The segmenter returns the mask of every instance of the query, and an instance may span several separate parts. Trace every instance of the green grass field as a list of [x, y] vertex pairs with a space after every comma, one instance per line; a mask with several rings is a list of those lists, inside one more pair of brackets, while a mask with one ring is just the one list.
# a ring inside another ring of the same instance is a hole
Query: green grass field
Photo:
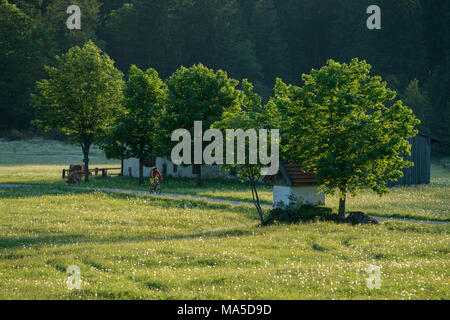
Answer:
[[[61, 177], [61, 170], [72, 163], [82, 163], [80, 147], [56, 142], [36, 139], [29, 141], [11, 142], [0, 139], [0, 183], [11, 183], [49, 185], [53, 187], [64, 186], [64, 182]], [[350, 197], [347, 202], [347, 210], [363, 211], [378, 216], [385, 216], [442, 221], [450, 221], [450, 172], [434, 164], [432, 170], [432, 183], [426, 186], [408, 187], [396, 187], [391, 190], [390, 194], [380, 197], [371, 192], [354, 197]], [[170, 193], [176, 193], [243, 201], [251, 201], [251, 191], [248, 185], [237, 182], [211, 181], [205, 181], [203, 187], [197, 188], [195, 179], [174, 179], [166, 178], [163, 183], [163, 192]], [[137, 178], [118, 177], [112, 178], [98, 178], [91, 179], [88, 185], [81, 183], [85, 187], [101, 187], [134, 190], [148, 190], [148, 185], [139, 185]], [[106, 160], [99, 149], [93, 148], [90, 162], [93, 167], [116, 167], [120, 166], [119, 162]], [[272, 186], [260, 185], [259, 192], [262, 203], [272, 204]], [[337, 210], [338, 196], [329, 196], [326, 201], [327, 206]]]
[[[203, 201], [159, 198], [133, 195], [105, 193], [64, 187], [59, 170], [67, 164], [80, 162], [78, 152], [66, 152], [67, 146], [62, 145], [60, 150], [47, 145], [47, 154], [33, 158], [33, 151], [51, 142], [16, 142], [16, 158], [10, 149], [11, 141], [0, 143], [0, 183], [34, 183], [36, 187], [0, 188], [0, 299], [300, 299], [449, 299], [450, 271], [449, 251], [450, 243], [450, 226], [387, 221], [377, 226], [353, 226], [322, 222], [260, 227], [253, 206], [220, 204]], [[397, 189], [382, 199], [369, 194], [352, 199], [349, 207], [383, 215], [395, 213], [404, 216], [413, 215], [441, 220], [448, 220], [449, 196], [448, 172], [434, 171], [432, 186]], [[200, 192], [211, 192], [225, 198], [249, 199], [245, 186], [231, 183], [220, 186], [218, 182], [210, 182]], [[371, 264], [381, 267], [381, 290], [369, 290], [366, 285], [366, 268]], [[81, 270], [81, 290], [68, 290], [66, 267], [77, 264]], [[139, 188], [134, 180], [98, 179], [91, 184], [112, 187], [109, 183]], [[92, 163], [118, 165], [102, 158], [100, 152]], [[178, 192], [175, 183], [163, 186], [167, 192]], [[185, 180], [181, 189], [188, 191], [191, 181]], [[270, 188], [261, 191], [270, 199]], [[61, 152], [61, 160], [52, 152]], [[335, 200], [329, 197], [328, 201], [331, 206]], [[28, 144], [35, 146], [24, 151]]]

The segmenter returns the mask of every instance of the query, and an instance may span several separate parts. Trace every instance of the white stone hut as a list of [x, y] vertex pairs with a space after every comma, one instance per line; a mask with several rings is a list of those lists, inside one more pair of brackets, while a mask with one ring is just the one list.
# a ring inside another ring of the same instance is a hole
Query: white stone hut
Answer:
[[277, 208], [289, 205], [292, 200], [298, 201], [301, 203], [311, 205], [325, 205], [325, 197], [324, 193], [319, 193], [318, 187], [319, 185], [317, 180], [314, 174], [302, 171], [297, 165], [283, 162], [280, 165], [278, 174], [273, 176], [267, 176], [263, 179], [265, 183], [274, 185], [273, 194], [273, 202], [274, 208]]

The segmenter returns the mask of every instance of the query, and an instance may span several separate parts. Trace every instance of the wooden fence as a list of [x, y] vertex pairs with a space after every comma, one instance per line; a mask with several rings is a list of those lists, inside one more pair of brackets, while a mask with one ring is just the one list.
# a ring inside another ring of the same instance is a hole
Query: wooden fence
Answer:
[[[121, 176], [121, 168], [92, 168], [94, 169], [89, 169], [89, 174], [91, 175], [98, 176], [100, 173], [102, 177], [113, 176]], [[62, 172], [62, 177], [64, 180], [69, 173], [70, 173], [70, 169], [63, 169]]]

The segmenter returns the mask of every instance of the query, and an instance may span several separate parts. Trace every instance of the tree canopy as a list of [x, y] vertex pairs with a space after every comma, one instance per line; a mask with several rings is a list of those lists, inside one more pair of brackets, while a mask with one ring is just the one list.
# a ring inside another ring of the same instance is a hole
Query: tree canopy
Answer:
[[[276, 119], [277, 115], [276, 105], [272, 104], [264, 106], [262, 103], [262, 99], [258, 94], [253, 91], [253, 86], [246, 78], [242, 82], [242, 90], [239, 90], [239, 103], [231, 106], [224, 111], [221, 119], [213, 123], [212, 127], [216, 129], [222, 130], [223, 135], [230, 139], [226, 134], [226, 130], [242, 130], [251, 135], [253, 133], [256, 138], [259, 134], [259, 129], [267, 129], [278, 128]], [[264, 224], [264, 219], [257, 188], [258, 183], [262, 177], [261, 170], [265, 165], [261, 162], [261, 155], [256, 163], [251, 163], [250, 158], [259, 155], [251, 154], [249, 146], [251, 138], [245, 138], [245, 161], [241, 165], [237, 160], [239, 151], [234, 142], [233, 138], [234, 163], [223, 163], [222, 165], [226, 170], [236, 172], [241, 181], [249, 183], [252, 191], [252, 199], [260, 218], [261, 224]], [[272, 140], [268, 131], [266, 143], [266, 150], [273, 152], [270, 148], [268, 142]], [[264, 141], [259, 137], [258, 149], [262, 147]], [[228, 140], [223, 145], [226, 150]]]
[[[203, 130], [209, 129], [213, 123], [221, 118], [223, 111], [238, 103], [237, 102], [238, 95], [236, 88], [238, 81], [228, 77], [227, 73], [221, 70], [214, 71], [201, 64], [197, 64], [189, 68], [181, 67], [166, 81], [169, 92], [167, 104], [161, 117], [160, 122], [160, 132], [158, 135], [159, 154], [169, 156], [175, 143], [167, 144], [171, 139], [172, 132], [177, 129], [185, 129], [190, 131], [192, 138], [194, 135], [194, 121], [202, 121]], [[201, 165], [198, 163], [198, 183], [201, 184]], [[193, 155], [191, 163], [195, 163]]]
[[[62, 0], [2, 0], [1, 7], [12, 9], [11, 4], [16, 4], [15, 13], [1, 19], [5, 32], [0, 32], [0, 47], [9, 49], [1, 52], [17, 52], [18, 57], [2, 56], [9, 81], [5, 88], [13, 94], [7, 96], [4, 89], [0, 113], [5, 126], [27, 128], [34, 115], [29, 110], [28, 94], [35, 89], [34, 81], [42, 76], [28, 76], [28, 70], [36, 69], [39, 74], [49, 62], [44, 56], [53, 57], [76, 45], [83, 45], [89, 38], [109, 54], [124, 74], [133, 63], [144, 71], [151, 67], [158, 71], [162, 79], [166, 79], [182, 65], [191, 66], [200, 62], [215, 70], [227, 70], [230, 77], [238, 79], [248, 78], [265, 102], [270, 98], [276, 77], [280, 77], [289, 83], [300, 85], [298, 75], [320, 67], [330, 58], [348, 63], [354, 56], [371, 64], [374, 72], [388, 81], [388, 87], [402, 93], [415, 78], [419, 81], [421, 94], [428, 97], [431, 106], [425, 113], [416, 115], [422, 120], [421, 130], [441, 138], [440, 151], [450, 152], [450, 90], [450, 72], [449, 1], [399, 0], [379, 0], [377, 4], [381, 10], [381, 30], [370, 30], [366, 28], [367, 7], [373, 3], [368, 0], [202, 0], [196, 1], [174, 0], [80, 0], [76, 1]], [[82, 13], [81, 30], [67, 30], [65, 23], [68, 16], [66, 9], [69, 4], [79, 5]], [[28, 25], [10, 25], [10, 20], [17, 19], [18, 11]], [[20, 59], [21, 63], [9, 63], [10, 59]], [[36, 34], [31, 37], [29, 24]]]
[[123, 74], [114, 66], [114, 62], [96, 46], [93, 42], [89, 41], [82, 47], [75, 46], [66, 53], [56, 58], [56, 65], [45, 67], [49, 77], [37, 83], [38, 93], [33, 95], [34, 105], [37, 111], [37, 119], [35, 123], [46, 130], [58, 129], [74, 139], [81, 147], [84, 155], [85, 169], [85, 180], [88, 181], [88, 175], [89, 151], [91, 146], [96, 140], [100, 139], [111, 124], [113, 118], [116, 114], [122, 100]]
[[403, 159], [403, 155], [410, 154], [410, 145], [407, 139], [416, 135], [419, 122], [408, 107], [404, 106], [401, 100], [395, 101], [396, 93], [388, 88], [379, 76], [370, 75], [371, 66], [364, 61], [353, 59], [350, 64], [341, 64], [332, 60], [328, 61], [327, 65], [317, 70], [313, 69], [310, 74], [303, 75], [304, 86], [300, 87], [285, 85], [282, 81], [278, 80], [274, 102], [278, 107], [282, 116], [283, 140], [283, 153], [286, 160], [299, 165], [303, 170], [315, 172], [323, 191], [331, 193], [338, 189], [341, 201], [339, 211], [342, 218], [345, 213], [345, 201], [347, 193], [353, 194], [370, 189], [381, 195], [388, 192], [387, 182], [396, 180], [403, 175], [400, 169], [413, 165]]
[[124, 114], [119, 117], [117, 126], [121, 128], [116, 131], [119, 135], [119, 141], [125, 145], [127, 157], [134, 157], [139, 159], [139, 179], [140, 185], [144, 183], [143, 171], [144, 161], [148, 158], [155, 156], [155, 147], [159, 121], [165, 103], [167, 98], [167, 87], [164, 82], [160, 79], [156, 70], [150, 68], [144, 72], [134, 65], [132, 65], [129, 71], [127, 80], [124, 91]]
[[10, 126], [20, 128], [28, 123], [33, 117], [33, 113], [30, 107], [30, 93], [34, 91], [34, 82], [44, 76], [44, 64], [50, 63], [52, 52], [51, 46], [52, 44], [48, 32], [37, 23], [14, 5], [10, 4], [5, 0], [1, 0], [0, 5], [0, 94], [0, 127], [5, 126]]

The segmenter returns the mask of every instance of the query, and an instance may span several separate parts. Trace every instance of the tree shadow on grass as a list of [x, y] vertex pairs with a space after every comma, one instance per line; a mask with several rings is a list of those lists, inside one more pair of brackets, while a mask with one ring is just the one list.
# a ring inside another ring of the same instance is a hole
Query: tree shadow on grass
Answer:
[[306, 223], [320, 221], [325, 221], [340, 222], [337, 215], [338, 214], [334, 214], [331, 208], [319, 206], [313, 206], [305, 205], [299, 208], [277, 209], [271, 210], [264, 224], [266, 225], [279, 224], [289, 224]]
[[3, 189], [0, 188], [0, 199], [34, 198], [41, 196], [57, 196], [68, 195], [99, 194], [100, 197], [106, 196], [113, 199], [131, 200], [138, 199], [143, 199], [150, 202], [152, 206], [158, 206], [162, 208], [169, 209], [179, 208], [186, 209], [204, 209], [221, 211], [226, 210], [233, 211], [237, 210], [242, 213], [251, 220], [258, 220], [257, 215], [251, 203], [238, 205], [230, 203], [213, 202], [205, 200], [192, 198], [173, 198], [165, 196], [157, 196], [146, 194], [136, 194], [124, 192], [117, 193], [105, 191], [97, 191], [93, 189], [80, 189], [63, 186], [48, 188], [43, 186], [25, 187], [22, 186]]
[[[249, 185], [238, 181], [221, 179], [211, 179], [205, 180], [203, 187], [197, 187], [196, 183], [196, 179], [186, 178], [181, 178], [165, 177], [162, 183], [163, 193], [174, 193], [182, 195], [203, 196], [214, 195], [216, 191], [230, 191], [225, 195], [215, 195], [214, 197], [226, 200], [237, 201], [251, 201], [251, 190]], [[123, 176], [124, 177], [110, 176], [106, 177], [96, 176], [92, 176], [89, 183], [81, 182], [81, 187], [88, 188], [108, 188], [129, 190], [138, 191], [148, 191], [148, 184], [140, 185], [138, 178]], [[32, 185], [35, 187], [58, 188], [66, 186], [63, 179], [49, 182], [41, 181], [23, 181], [19, 184], [26, 185]], [[267, 190], [272, 190], [271, 186], [261, 184], [259, 187], [260, 191]], [[272, 201], [261, 199], [261, 203], [271, 205]], [[241, 193], [245, 193], [247, 197], [243, 198]], [[14, 184], [14, 182], [9, 183]]]
[[59, 184], [37, 185], [19, 185], [21, 184], [14, 185], [12, 184], [8, 187], [0, 187], [0, 199], [9, 199], [28, 198], [40, 196], [54, 195], [77, 194], [83, 194], [92, 193], [93, 191], [89, 190], [73, 189], [64, 185]]
[[[251, 189], [248, 184], [233, 180], [220, 179], [218, 178], [205, 180], [202, 187], [197, 187], [197, 179], [187, 178], [181, 178], [165, 177], [162, 183], [162, 187], [163, 193], [175, 193], [185, 195], [202, 196], [215, 194], [216, 191], [225, 191], [236, 192], [227, 194], [226, 196], [216, 195], [213, 197], [234, 201], [251, 201]], [[96, 178], [91, 180], [89, 185], [84, 185], [87, 187], [113, 188], [143, 191], [148, 191], [148, 185], [138, 185], [139, 178], [131, 178], [126, 176], [124, 177], [118, 177]], [[261, 184], [259, 187], [261, 191], [271, 189], [273, 187]], [[248, 195], [247, 200], [238, 195], [241, 194], [244, 193]], [[261, 203], [268, 204], [272, 204], [271, 200], [265, 202], [262, 198]]]
[[[216, 238], [239, 237], [253, 234], [252, 230], [234, 229], [229, 230], [218, 230], [202, 232], [190, 234], [178, 234], [169, 236], [159, 237], [113, 238], [115, 239], [91, 239], [81, 235], [70, 234], [66, 235], [50, 236], [45, 235], [33, 237], [0, 237], [0, 249], [34, 248], [48, 246], [59, 246], [75, 244], [113, 244], [130, 243], [154, 241], [165, 241], [191, 239], [206, 238]], [[8, 253], [0, 256], [3, 259], [11, 259], [16, 258], [19, 256]]]

